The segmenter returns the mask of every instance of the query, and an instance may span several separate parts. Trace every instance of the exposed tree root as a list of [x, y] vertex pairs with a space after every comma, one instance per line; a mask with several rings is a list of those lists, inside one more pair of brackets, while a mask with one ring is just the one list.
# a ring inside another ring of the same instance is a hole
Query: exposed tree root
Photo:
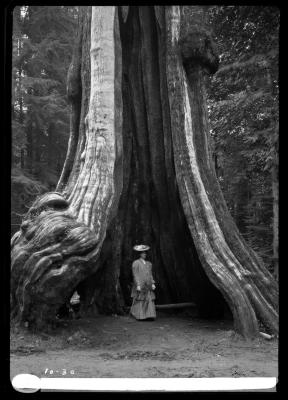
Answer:
[[13, 245], [11, 259], [11, 297], [12, 318], [28, 321], [30, 325], [40, 325], [54, 320], [58, 308], [68, 300], [77, 284], [93, 272], [96, 266], [92, 262], [96, 255], [97, 241], [95, 233], [88, 227], [77, 221], [71, 212], [65, 199], [58, 193], [48, 193], [38, 198], [33, 204], [23, 221], [20, 232], [12, 239]]

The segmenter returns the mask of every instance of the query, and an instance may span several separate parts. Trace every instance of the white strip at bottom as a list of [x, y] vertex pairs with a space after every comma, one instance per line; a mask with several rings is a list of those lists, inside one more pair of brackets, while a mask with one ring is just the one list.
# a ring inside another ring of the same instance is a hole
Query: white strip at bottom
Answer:
[[22, 374], [14, 377], [12, 381], [12, 385], [17, 391], [24, 392], [34, 392], [40, 390], [46, 390], [87, 391], [103, 391], [107, 392], [124, 391], [167, 391], [171, 392], [178, 391], [220, 391], [253, 390], [262, 390], [275, 388], [277, 381], [277, 377], [225, 378], [220, 377], [210, 378], [38, 378], [37, 376], [28, 374]]

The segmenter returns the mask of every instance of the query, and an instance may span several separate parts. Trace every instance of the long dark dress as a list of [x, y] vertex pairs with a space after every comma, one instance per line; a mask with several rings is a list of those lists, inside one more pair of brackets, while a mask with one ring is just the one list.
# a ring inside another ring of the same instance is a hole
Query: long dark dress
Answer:
[[[148, 261], [143, 262], [142, 258], [137, 260], [132, 263], [133, 285], [131, 293], [131, 297], [133, 298], [133, 302], [131, 307], [130, 312], [137, 320], [142, 320], [150, 318], [156, 319], [156, 313], [154, 301], [155, 299], [155, 295], [151, 285], [155, 283], [152, 274], [152, 264]], [[141, 290], [139, 291], [136, 290], [137, 286], [140, 286]]]

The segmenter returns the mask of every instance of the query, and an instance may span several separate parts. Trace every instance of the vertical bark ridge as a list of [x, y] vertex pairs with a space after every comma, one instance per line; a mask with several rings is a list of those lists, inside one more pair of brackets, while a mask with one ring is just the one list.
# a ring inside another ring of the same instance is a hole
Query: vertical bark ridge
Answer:
[[[117, 94], [119, 90], [119, 68], [121, 72], [121, 58], [115, 49], [121, 46], [118, 33], [115, 37], [114, 32], [120, 29], [114, 22], [119, 20], [114, 8], [104, 9], [103, 15], [96, 15], [92, 9], [91, 44], [91, 63], [90, 104], [86, 121], [87, 125], [84, 163], [78, 176], [73, 192], [69, 198], [70, 206], [77, 216], [78, 220], [93, 228], [97, 234], [101, 236], [101, 231], [106, 230], [106, 216], [103, 211], [111, 208], [114, 195], [114, 173], [115, 161], [122, 155], [121, 145], [115, 143], [119, 140], [119, 133], [115, 132], [115, 127], [119, 129], [119, 122], [115, 125], [115, 121], [119, 116], [114, 117], [116, 104], [121, 111], [121, 105], [118, 99], [115, 106], [115, 87], [117, 85]], [[116, 53], [118, 62], [116, 66]]]
[[[13, 239], [12, 258], [12, 280], [13, 294], [11, 298], [14, 315], [19, 317], [22, 321], [28, 320], [31, 324], [40, 328], [47, 322], [53, 322], [58, 307], [68, 299], [77, 285], [98, 268], [97, 259], [99, 257], [109, 220], [117, 208], [122, 185], [121, 176], [122, 172], [114, 173], [115, 164], [121, 170], [122, 150], [122, 116], [121, 83], [122, 76], [121, 53], [118, 18], [115, 7], [101, 7], [92, 9], [91, 32], [91, 85], [86, 137], [87, 149], [84, 163], [75, 182], [76, 189], [73, 196], [69, 199], [69, 190], [63, 192], [68, 201], [59, 193], [48, 193], [35, 201], [22, 224], [20, 234]], [[91, 178], [85, 196], [80, 200], [81, 207], [78, 211], [74, 206], [87, 175]], [[99, 186], [98, 197], [94, 197], [99, 182], [104, 182], [105, 188]], [[81, 105], [88, 99], [84, 96]], [[77, 150], [79, 155], [80, 146], [78, 142]], [[94, 156], [96, 163], [90, 163]], [[93, 203], [92, 213], [89, 211]], [[72, 185], [70, 180], [67, 186]], [[99, 30], [101, 26], [102, 37]], [[73, 168], [78, 165], [76, 161]], [[94, 192], [92, 197], [90, 191]]]
[[159, 53], [158, 44], [158, 35], [153, 7], [139, 7], [139, 18], [141, 29], [142, 44], [141, 49], [142, 72], [144, 89], [145, 102], [147, 113], [148, 136], [150, 153], [151, 176], [155, 193], [156, 202], [153, 209], [157, 208], [158, 214], [159, 226], [155, 229], [159, 233], [158, 244], [161, 254], [167, 275], [167, 281], [173, 282], [172, 289], [177, 299], [181, 298], [181, 285], [179, 285], [179, 280], [178, 273], [182, 270], [176, 268], [177, 258], [175, 260], [174, 245], [171, 239], [170, 219], [171, 211], [168, 193], [165, 162], [165, 153], [163, 129], [163, 124], [160, 89]]
[[83, 15], [80, 11], [78, 22], [78, 33], [73, 51], [72, 59], [67, 76], [67, 96], [70, 103], [70, 132], [67, 152], [63, 168], [56, 189], [58, 191], [62, 190], [66, 184], [72, 168], [78, 143], [81, 108], [81, 98], [82, 94], [81, 79], [81, 70], [82, 48], [83, 24]]
[[[151, 255], [156, 279], [158, 283], [157, 298], [159, 302], [190, 301], [205, 302], [201, 287], [205, 286], [213, 299], [219, 302], [220, 295], [202, 271], [181, 206], [176, 182], [172, 149], [171, 131], [169, 123], [169, 109], [165, 65], [165, 32], [163, 28], [165, 21], [163, 11], [158, 17], [163, 30], [157, 25], [153, 7], [131, 7], [127, 21], [121, 27], [122, 43], [127, 44], [123, 50], [123, 99], [125, 99], [124, 112], [123, 144], [124, 148], [124, 183], [117, 217], [108, 229], [109, 233], [105, 242], [113, 254], [113, 247], [119, 253], [117, 259], [111, 257], [105, 258], [105, 268], [101, 269], [105, 276], [114, 276], [106, 289], [107, 293], [96, 284], [98, 293], [97, 304], [105, 308], [103, 298], [107, 299], [112, 296], [113, 289], [116, 285], [116, 270], [120, 272], [119, 278], [126, 303], [130, 303], [129, 283], [132, 284], [131, 265], [133, 260], [132, 247], [139, 240], [151, 244]], [[114, 269], [108, 266], [114, 264]], [[163, 121], [162, 112], [166, 119]], [[103, 278], [103, 282], [109, 279]]]
[[[151, 246], [151, 256], [154, 262], [154, 269], [157, 277], [162, 283], [159, 289], [159, 295], [167, 298], [171, 292], [166, 274], [166, 272], [161, 265], [162, 262], [159, 256], [159, 211], [157, 206], [155, 188], [153, 180], [153, 176], [151, 158], [151, 144], [149, 140], [149, 130], [151, 130], [151, 126], [148, 119], [149, 111], [145, 94], [145, 65], [143, 65], [143, 46], [145, 46], [143, 35], [141, 28], [141, 15], [139, 15], [139, 8], [134, 8], [135, 16], [133, 21], [134, 27], [134, 38], [133, 46], [131, 50], [131, 58], [137, 57], [138, 63], [132, 63], [130, 68], [131, 74], [131, 93], [134, 113], [135, 130], [134, 128], [135, 146], [135, 160], [137, 165], [135, 178], [136, 186], [134, 201], [139, 206], [135, 210], [135, 219], [140, 221], [136, 223], [136, 230], [133, 235], [136, 240], [142, 240], [148, 242]], [[157, 133], [161, 135], [161, 131]]]
[[88, 112], [90, 97], [90, 77], [91, 65], [90, 56], [91, 34], [91, 17], [92, 9], [91, 5], [86, 7], [80, 7], [79, 11], [80, 27], [82, 33], [81, 37], [82, 55], [80, 62], [81, 72], [81, 85], [82, 89], [81, 98], [81, 106], [79, 130], [78, 142], [77, 145], [76, 152], [72, 168], [67, 184], [63, 190], [63, 195], [68, 199], [75, 187], [75, 183], [78, 177], [81, 165], [83, 162], [82, 155], [84, 150], [86, 139], [86, 133], [85, 135], [86, 127], [85, 118]]
[[[247, 297], [242, 292], [240, 296], [235, 296], [231, 295], [231, 283], [237, 281], [229, 274], [228, 276], [225, 267], [214, 252], [206, 233], [204, 221], [210, 225], [213, 231], [212, 223], [218, 223], [212, 217], [213, 212], [209, 203], [206, 198], [207, 196], [203, 186], [199, 172], [194, 149], [191, 115], [187, 86], [185, 79], [183, 66], [177, 52], [179, 36], [180, 18], [180, 8], [175, 6], [167, 9], [167, 51], [168, 55], [167, 64], [167, 74], [171, 115], [173, 144], [174, 148], [176, 173], [183, 206], [191, 233], [203, 266], [208, 276], [212, 281], [222, 292], [228, 298], [230, 307], [232, 308], [235, 323], [246, 335], [258, 329], [257, 320]], [[246, 313], [249, 313], [248, 318], [243, 318], [243, 304], [247, 304]], [[217, 242], [219, 238], [213, 238]], [[180, 157], [176, 157], [179, 153]], [[210, 215], [207, 215], [207, 210]], [[206, 209], [203, 210], [204, 205]]]
[[[195, 110], [195, 117], [193, 120], [195, 127], [195, 140], [197, 152], [197, 158], [202, 178], [207, 194], [215, 212], [219, 224], [223, 232], [226, 241], [241, 265], [245, 266], [249, 265], [249, 270], [243, 271], [243, 278], [247, 277], [248, 280], [261, 290], [263, 294], [273, 305], [277, 310], [277, 285], [270, 274], [265, 268], [261, 260], [253, 250], [246, 245], [229, 212], [215, 174], [211, 153], [210, 151], [202, 151], [201, 149], [208, 149], [209, 141], [209, 130], [208, 115], [206, 105], [206, 98], [204, 81], [205, 67], [195, 67], [195, 63], [186, 61], [185, 66], [189, 83], [191, 89], [189, 94], [191, 103], [191, 108]], [[199, 19], [205, 20], [205, 12], [203, 12], [203, 7], [196, 7], [195, 16], [197, 13], [197, 19], [190, 21], [188, 28], [188, 35], [190, 30], [195, 35], [199, 34], [199, 26], [195, 29], [195, 25], [199, 24]], [[207, 23], [204, 21], [201, 28], [207, 30]]]
[[[251, 281], [244, 278], [250, 265], [241, 264], [226, 240], [222, 230], [224, 222], [220, 225], [216, 201], [212, 200], [215, 195], [213, 180], [217, 176], [211, 171], [212, 161], [208, 146], [208, 131], [205, 98], [202, 93], [203, 83], [199, 77], [202, 73], [201, 66], [191, 64], [192, 71], [188, 71], [189, 81], [188, 85], [181, 59], [178, 52], [180, 13], [178, 6], [167, 11], [168, 37], [168, 60], [167, 64], [170, 106], [173, 130], [173, 142], [175, 153], [179, 150], [180, 157], [176, 159], [176, 171], [184, 209], [191, 232], [204, 268], [211, 281], [219, 288], [227, 300], [233, 312], [235, 324], [240, 331], [247, 335], [252, 335], [259, 330], [256, 315], [267, 326], [274, 331], [277, 331], [277, 314], [254, 284], [252, 291]], [[181, 114], [186, 119], [181, 127]], [[178, 78], [175, 84], [175, 74]]]
[[[226, 257], [235, 265], [241, 279], [246, 281], [247, 285], [252, 285], [255, 293], [261, 300], [262, 305], [260, 309], [256, 308], [257, 314], [263, 314], [266, 320], [269, 313], [273, 315], [272, 319], [277, 325], [277, 314], [276, 309], [272, 314], [270, 304], [277, 307], [277, 291], [276, 284], [269, 272], [265, 268], [262, 262], [254, 257], [250, 257], [242, 238], [237, 228], [235, 234], [229, 222], [231, 218], [226, 207], [226, 212], [224, 209], [226, 204], [222, 205], [219, 200], [225, 201], [221, 198], [219, 185], [215, 177], [214, 168], [208, 168], [207, 166], [212, 165], [212, 159], [209, 153], [200, 150], [206, 146], [209, 141], [204, 139], [208, 134], [210, 128], [207, 126], [208, 118], [207, 111], [205, 106], [206, 102], [203, 78], [203, 72], [199, 69], [195, 68], [188, 75], [191, 89], [189, 93], [191, 108], [195, 110], [195, 117], [192, 121], [193, 129], [195, 133], [195, 148], [198, 149], [197, 154], [197, 163], [199, 166], [201, 176], [207, 195], [215, 213], [215, 217], [223, 235], [222, 242], [227, 244], [220, 247]], [[255, 299], [249, 294], [255, 306], [260, 303], [255, 303]], [[210, 156], [210, 161], [205, 159]]]
[[[167, 181], [168, 199], [171, 212], [169, 219], [171, 239], [173, 244], [175, 264], [177, 266], [178, 274], [182, 271], [182, 276], [178, 279], [183, 282], [186, 278], [189, 282], [191, 292], [197, 293], [196, 300], [199, 296], [198, 287], [201, 281], [203, 286], [206, 277], [202, 273], [202, 268], [199, 261], [183, 212], [179, 196], [175, 173], [172, 144], [172, 137], [170, 121], [170, 113], [166, 75], [166, 40], [165, 17], [165, 12], [164, 7], [154, 7], [158, 23], [157, 27], [158, 35], [159, 66], [160, 74], [160, 88], [162, 111], [163, 118], [162, 119], [163, 125], [165, 156], [165, 165]], [[198, 282], [198, 285], [193, 284], [194, 281]], [[210, 293], [214, 290], [209, 287]], [[184, 264], [179, 261], [184, 260]]]
[[[230, 242], [229, 245], [234, 247], [235, 250], [234, 255], [239, 258], [239, 262], [245, 265], [250, 258], [255, 268], [257, 278], [255, 284], [260, 284], [261, 288], [266, 288], [270, 284], [275, 291], [276, 287], [274, 280], [266, 279], [266, 276], [271, 277], [268, 270], [266, 275], [266, 270], [261, 261], [248, 247], [244, 245], [243, 240], [232, 218], [229, 213], [218, 182], [215, 178], [215, 172], [213, 167], [207, 168], [203, 157], [204, 152], [198, 151], [197, 156], [198, 163], [200, 167], [200, 173], [210, 201], [213, 205], [218, 222], [225, 236], [225, 240]], [[197, 109], [199, 117], [194, 119], [195, 130], [195, 137], [196, 149], [200, 149], [205, 147], [209, 140], [204, 138], [208, 135], [209, 129], [207, 124], [208, 120], [207, 109], [201, 105], [206, 103], [206, 99], [203, 72], [197, 70], [188, 74], [189, 84], [192, 89], [189, 93], [192, 108]], [[205, 162], [212, 166], [212, 160], [210, 155], [205, 155], [211, 159]], [[249, 276], [253, 277], [253, 273], [246, 271]], [[271, 292], [266, 291], [268, 296]], [[218, 202], [214, 199], [221, 199]], [[229, 229], [226, 228], [228, 224]], [[251, 253], [253, 257], [250, 257]]]

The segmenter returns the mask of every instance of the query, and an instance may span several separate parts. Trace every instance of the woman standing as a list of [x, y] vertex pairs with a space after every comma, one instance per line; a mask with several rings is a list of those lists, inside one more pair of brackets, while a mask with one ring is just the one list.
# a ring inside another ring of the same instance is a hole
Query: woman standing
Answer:
[[131, 295], [133, 302], [131, 307], [130, 312], [137, 320], [147, 320], [145, 319], [154, 320], [156, 317], [156, 313], [154, 301], [155, 299], [155, 295], [154, 291], [156, 287], [155, 282], [152, 275], [152, 266], [151, 262], [147, 261], [146, 258], [147, 256], [146, 251], [149, 250], [149, 246], [141, 245], [137, 245], [132, 248], [140, 253], [140, 257], [132, 263], [133, 282], [134, 280]]

